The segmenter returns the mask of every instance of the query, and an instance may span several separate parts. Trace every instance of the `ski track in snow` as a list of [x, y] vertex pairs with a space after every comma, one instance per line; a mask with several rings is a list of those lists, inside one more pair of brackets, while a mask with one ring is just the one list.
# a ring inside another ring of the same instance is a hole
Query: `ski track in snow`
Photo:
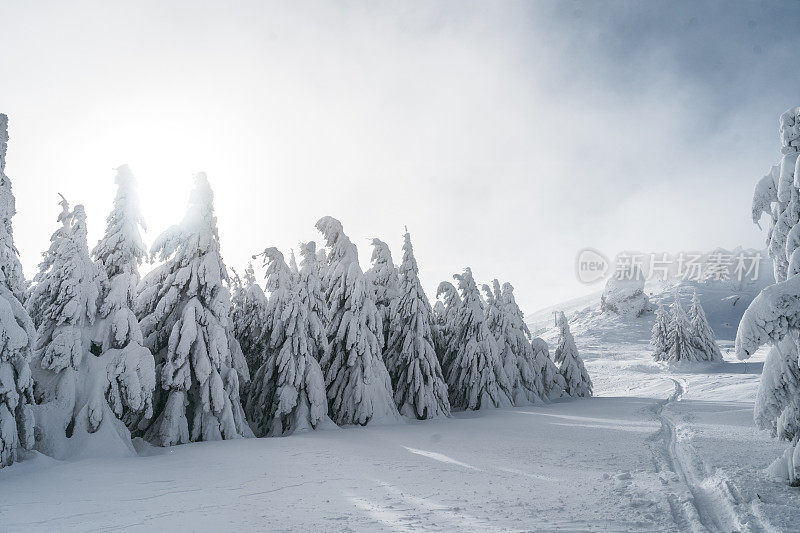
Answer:
[[704, 532], [763, 531], [777, 531], [759, 512], [750, 512], [748, 502], [744, 502], [736, 486], [718, 471], [708, 476], [706, 467], [698, 455], [694, 453], [691, 444], [685, 443], [670, 411], [671, 406], [681, 401], [687, 390], [686, 380], [671, 378], [675, 387], [672, 394], [658, 406], [656, 414], [662, 425], [656, 437], [661, 440], [663, 457], [668, 470], [673, 476], [660, 476], [661, 481], [670, 488], [667, 498], [676, 523], [682, 531]]

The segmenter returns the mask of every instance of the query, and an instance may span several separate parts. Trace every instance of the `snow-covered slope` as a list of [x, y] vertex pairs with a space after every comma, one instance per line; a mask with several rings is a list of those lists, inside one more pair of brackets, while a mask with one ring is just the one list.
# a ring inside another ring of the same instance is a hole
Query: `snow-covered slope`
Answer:
[[[448, 419], [302, 433], [287, 437], [187, 444], [166, 449], [139, 445], [140, 457], [60, 462], [37, 454], [0, 472], [0, 514], [3, 531], [169, 530], [414, 531], [424, 530], [539, 531], [793, 531], [800, 520], [800, 492], [770, 477], [766, 469], [785, 447], [754, 427], [751, 409], [765, 353], [759, 352], [749, 362], [737, 362], [730, 352], [736, 318], [752, 295], [740, 295], [734, 306], [723, 287], [698, 288], [710, 322], [723, 342], [725, 362], [679, 370], [651, 362], [649, 342], [652, 314], [626, 319], [598, 313], [599, 298], [576, 305], [571, 328], [593, 380], [596, 397], [529, 407], [459, 413]], [[655, 302], [672, 294], [670, 287], [650, 291]], [[684, 286], [680, 291], [687, 303], [692, 287]]]

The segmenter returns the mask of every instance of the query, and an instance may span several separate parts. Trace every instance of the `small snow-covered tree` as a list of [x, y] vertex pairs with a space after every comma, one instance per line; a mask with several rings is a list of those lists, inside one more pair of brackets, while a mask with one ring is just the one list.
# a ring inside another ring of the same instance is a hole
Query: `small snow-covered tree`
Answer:
[[[500, 350], [510, 355], [510, 358], [515, 361], [517, 372], [513, 390], [515, 405], [536, 402], [547, 398], [548, 392], [543, 379], [542, 369], [537, 362], [531, 342], [531, 334], [524, 320], [524, 315], [515, 300], [513, 285], [505, 282], [500, 293], [502, 317], [499, 329], [501, 333], [498, 338], [504, 340]], [[495, 284], [495, 295], [499, 292]]]
[[705, 359], [705, 355], [695, 347], [696, 343], [687, 317], [676, 291], [674, 303], [671, 306], [671, 318], [669, 328], [669, 334], [667, 342], [668, 348], [667, 356], [665, 360], [669, 362], [697, 362]]
[[430, 303], [425, 294], [418, 276], [418, 266], [414, 255], [409, 232], [404, 234], [403, 259], [399, 269], [399, 295], [393, 318], [393, 324], [387, 346], [386, 359], [393, 385], [395, 402], [402, 415], [419, 419], [429, 419], [450, 415], [448, 392], [434, 346], [434, 331], [432, 311]]
[[650, 343], [653, 348], [653, 357], [655, 361], [662, 361], [668, 359], [670, 351], [670, 327], [672, 320], [669, 313], [662, 303], [660, 302], [655, 314], [656, 319], [652, 329], [652, 335]]
[[705, 312], [700, 304], [696, 290], [693, 295], [692, 304], [688, 316], [690, 324], [690, 329], [697, 349], [703, 352], [707, 361], [720, 361], [723, 359], [713, 331], [706, 318]]
[[135, 291], [140, 279], [138, 267], [147, 253], [138, 228], [145, 228], [139, 209], [135, 178], [126, 164], [118, 168], [115, 180], [118, 187], [113, 209], [107, 218], [105, 233], [92, 252], [95, 261], [104, 269], [107, 280], [102, 286], [99, 309], [92, 340], [97, 344], [102, 352], [96, 365], [107, 370], [107, 381], [104, 393], [113, 412], [119, 419], [134, 420], [140, 412], [146, 417], [152, 416], [152, 398], [155, 385], [154, 359], [149, 350], [143, 346], [143, 338], [140, 326], [133, 311]]
[[296, 278], [291, 266], [286, 265], [283, 255], [275, 248], [268, 248], [263, 253], [267, 278], [267, 285], [272, 291], [269, 302], [273, 315], [271, 334], [261, 367], [254, 373], [246, 404], [246, 412], [257, 436], [280, 436], [290, 434], [297, 430], [314, 429], [328, 419], [327, 414], [328, 408], [324, 380], [316, 356], [327, 341], [321, 318], [310, 295], [304, 279], [314, 275], [315, 261], [313, 247], [305, 247], [303, 272], [298, 270]]
[[213, 193], [204, 172], [196, 176], [187, 212], [182, 222], [164, 232], [153, 244], [150, 255], [165, 262], [142, 279], [136, 307], [146, 344], [155, 355], [159, 385], [154, 403], [154, 417], [139, 424], [138, 429], [147, 440], [156, 445], [167, 446], [194, 441], [229, 439], [252, 434], [246, 422], [240, 402], [239, 377], [230, 347], [233, 336], [229, 319], [230, 294], [224, 283], [228, 281], [227, 270], [222, 259], [213, 202]]
[[543, 385], [546, 391], [546, 398], [551, 399], [559, 398], [566, 395], [566, 383], [558, 368], [550, 357], [548, 343], [539, 337], [534, 337], [531, 342], [531, 346], [533, 351], [537, 369], [542, 377]]
[[30, 366], [32, 344], [35, 337], [33, 322], [21, 302], [24, 297], [24, 279], [13, 237], [12, 219], [16, 212], [15, 203], [10, 180], [5, 172], [8, 137], [8, 117], [0, 113], [0, 469], [20, 459], [22, 450], [33, 448], [34, 441], [33, 383]]
[[249, 263], [244, 272], [244, 280], [240, 279], [234, 272], [233, 284], [233, 292], [231, 300], [231, 318], [234, 335], [240, 346], [250, 374], [254, 374], [259, 367], [266, 341], [263, 329], [266, 318], [267, 299], [262, 289], [256, 281], [252, 264]]
[[470, 268], [466, 268], [464, 273], [455, 275], [461, 294], [462, 303], [458, 308], [454, 323], [454, 334], [450, 337], [448, 350], [451, 355], [445, 376], [450, 394], [451, 408], [459, 410], [474, 410], [493, 407], [504, 407], [512, 405], [511, 396], [511, 386], [504, 371], [497, 343], [488, 326], [482, 301]]
[[446, 376], [454, 355], [451, 349], [451, 341], [456, 332], [456, 318], [460, 307], [462, 303], [461, 298], [457, 290], [453, 284], [444, 280], [439, 285], [437, 289], [437, 296], [438, 300], [434, 310], [438, 330], [437, 335], [437, 353], [443, 373]]
[[573, 397], [583, 397], [592, 396], [592, 382], [578, 351], [574, 338], [570, 330], [567, 318], [563, 312], [558, 313], [559, 341], [554, 356], [566, 384], [566, 393]]
[[381, 346], [384, 359], [388, 366], [386, 359], [386, 351], [392, 327], [397, 321], [396, 315], [399, 296], [399, 281], [398, 270], [393, 261], [390, 249], [387, 244], [379, 239], [375, 238], [372, 241], [373, 249], [371, 259], [373, 266], [365, 273], [374, 297], [375, 304], [381, 316], [382, 324], [382, 333]]
[[320, 364], [324, 374], [329, 404], [329, 417], [339, 425], [366, 424], [372, 421], [400, 420], [400, 416], [394, 403], [390, 377], [381, 356], [380, 335], [381, 319], [368, 288], [366, 278], [358, 262], [357, 248], [344, 233], [341, 222], [327, 215], [317, 222], [316, 227], [323, 235], [330, 250], [324, 280], [329, 307], [328, 346]]

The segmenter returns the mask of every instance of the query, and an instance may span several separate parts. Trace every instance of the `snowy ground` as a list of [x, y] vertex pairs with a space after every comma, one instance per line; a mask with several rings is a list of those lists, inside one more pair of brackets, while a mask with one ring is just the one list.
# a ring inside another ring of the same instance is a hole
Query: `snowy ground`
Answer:
[[652, 317], [625, 320], [601, 315], [590, 309], [578, 314], [573, 330], [595, 384], [596, 398], [532, 407], [458, 414], [451, 419], [401, 425], [325, 431], [289, 437], [192, 444], [166, 449], [145, 448], [141, 457], [59, 462], [40, 456], [0, 471], [0, 531], [178, 530], [216, 531], [241, 529], [310, 531], [453, 530], [771, 531], [794, 530], [800, 518], [800, 491], [769, 479], [765, 469], [785, 448], [754, 427], [751, 410], [762, 362], [760, 356], [747, 363], [735, 362], [728, 349], [725, 363], [702, 369], [669, 369], [650, 362], [648, 342]]

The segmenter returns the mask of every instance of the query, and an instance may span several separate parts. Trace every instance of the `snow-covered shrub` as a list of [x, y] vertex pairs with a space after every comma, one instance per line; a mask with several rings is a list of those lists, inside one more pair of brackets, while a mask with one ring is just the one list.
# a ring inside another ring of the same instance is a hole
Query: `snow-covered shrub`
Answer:
[[589, 375], [579, 354], [565, 314], [561, 311], [558, 316], [559, 338], [558, 345], [555, 351], [554, 357], [566, 384], [565, 390], [568, 395], [574, 397], [581, 397], [592, 396], [592, 382]]
[[409, 235], [406, 231], [404, 238], [403, 259], [399, 269], [398, 297], [387, 346], [386, 359], [394, 391], [394, 399], [400, 413], [404, 416], [425, 419], [449, 416], [450, 410], [448, 391], [435, 350], [433, 315], [430, 303], [425, 294], [418, 276], [418, 267]]
[[33, 381], [31, 376], [30, 361], [35, 332], [32, 320], [21, 303], [24, 297], [25, 282], [13, 238], [12, 219], [16, 212], [15, 203], [10, 180], [5, 172], [8, 137], [7, 116], [0, 113], [0, 469], [20, 459], [23, 449], [31, 449], [34, 443]]
[[394, 402], [390, 377], [382, 358], [381, 349], [381, 318], [370, 293], [365, 276], [358, 262], [357, 248], [344, 233], [341, 223], [328, 215], [317, 222], [316, 227], [323, 235], [330, 250], [327, 265], [323, 270], [325, 275], [323, 282], [329, 307], [328, 346], [320, 364], [324, 374], [329, 404], [329, 417], [339, 425], [365, 424], [372, 422], [401, 420]]
[[669, 342], [670, 336], [670, 326], [672, 319], [669, 313], [662, 303], [660, 302], [655, 314], [656, 319], [652, 329], [652, 335], [650, 343], [653, 348], [653, 359], [656, 361], [663, 361], [668, 359], [670, 351], [670, 346]]
[[470, 268], [466, 268], [464, 273], [454, 275], [461, 292], [461, 303], [457, 308], [449, 341], [445, 376], [449, 389], [451, 408], [458, 410], [473, 410], [495, 407], [506, 407], [512, 405], [511, 394], [511, 386], [503, 368], [500, 351], [496, 341], [489, 328], [484, 307]]
[[256, 281], [252, 264], [248, 264], [245, 270], [243, 280], [234, 272], [232, 283], [231, 312], [231, 319], [234, 335], [240, 346], [250, 374], [254, 374], [259, 367], [262, 355], [265, 349], [265, 337], [263, 328], [266, 318], [267, 299], [262, 289]]
[[375, 238], [372, 241], [373, 249], [371, 260], [373, 265], [365, 274], [377, 308], [381, 317], [382, 326], [381, 331], [381, 345], [382, 355], [388, 367], [388, 362], [385, 357], [387, 344], [388, 344], [392, 325], [397, 322], [396, 316], [398, 301], [400, 295], [398, 270], [393, 261], [390, 249], [387, 244], [379, 239]]
[[601, 310], [615, 313], [622, 316], [630, 316], [637, 317], [651, 310], [650, 304], [648, 298], [644, 293], [644, 288], [645, 280], [638, 269], [628, 279], [615, 276], [609, 279], [601, 296]]
[[672, 363], [683, 362], [695, 362], [704, 361], [706, 357], [705, 353], [697, 347], [699, 343], [695, 338], [690, 324], [676, 291], [673, 304], [671, 306], [671, 319], [669, 325], [667, 344], [668, 350], [665, 360]]
[[[227, 271], [221, 256], [212, 191], [205, 174], [200, 172], [196, 177], [187, 212], [181, 223], [170, 228], [157, 238], [151, 249], [151, 258], [158, 257], [164, 263], [148, 274], [142, 281], [137, 299], [136, 308], [147, 346], [155, 356], [158, 381], [153, 418], [140, 421], [137, 430], [152, 444], [167, 446], [194, 441], [228, 439], [251, 435], [240, 403], [239, 373], [230, 344], [235, 343], [229, 318], [230, 294], [225, 284], [228, 280]], [[246, 368], [243, 359], [237, 366]]]
[[121, 419], [132, 422], [140, 416], [152, 417], [152, 398], [155, 386], [155, 372], [153, 356], [143, 344], [143, 334], [133, 311], [135, 291], [140, 279], [138, 268], [147, 253], [138, 228], [145, 228], [139, 209], [135, 178], [127, 165], [117, 168], [116, 183], [118, 187], [113, 209], [108, 217], [105, 233], [92, 252], [94, 259], [107, 275], [103, 285], [92, 341], [100, 347], [101, 353], [97, 366], [107, 368], [108, 382], [105, 395], [115, 415]]
[[[548, 398], [548, 391], [543, 379], [543, 372], [542, 363], [536, 359], [536, 355], [530, 342], [531, 334], [524, 320], [524, 315], [515, 300], [513, 293], [514, 287], [506, 281], [503, 285], [500, 295], [502, 315], [498, 339], [502, 339], [501, 351], [511, 354], [516, 363], [517, 369], [516, 381], [513, 386], [513, 399], [516, 405], [535, 402]], [[493, 291], [498, 294], [497, 283]]]
[[303, 246], [303, 270], [297, 272], [285, 263], [283, 255], [275, 248], [268, 248], [263, 253], [267, 278], [267, 286], [271, 291], [269, 301], [271, 332], [260, 366], [254, 374], [248, 392], [245, 411], [257, 436], [280, 436], [290, 434], [297, 430], [314, 429], [329, 420], [327, 416], [328, 408], [324, 380], [317, 358], [327, 341], [326, 334], [316, 301], [310, 296], [306, 280], [315, 276], [316, 263], [313, 244]]

